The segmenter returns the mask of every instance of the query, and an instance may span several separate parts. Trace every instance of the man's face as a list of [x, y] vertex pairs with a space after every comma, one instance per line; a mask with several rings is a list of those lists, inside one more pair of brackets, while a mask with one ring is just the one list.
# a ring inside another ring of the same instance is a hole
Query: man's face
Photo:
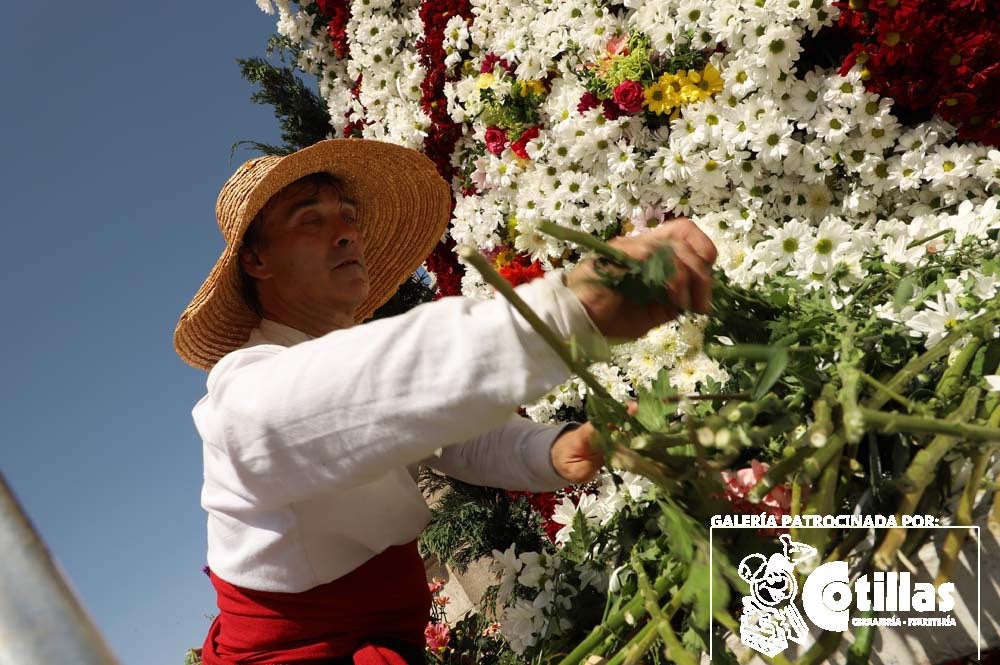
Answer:
[[323, 316], [331, 312], [354, 312], [368, 294], [370, 286], [364, 255], [364, 239], [357, 221], [356, 203], [342, 198], [336, 188], [326, 185], [295, 185], [280, 193], [268, 205], [265, 211], [256, 254], [260, 263], [248, 272], [258, 280], [258, 293], [264, 307]]

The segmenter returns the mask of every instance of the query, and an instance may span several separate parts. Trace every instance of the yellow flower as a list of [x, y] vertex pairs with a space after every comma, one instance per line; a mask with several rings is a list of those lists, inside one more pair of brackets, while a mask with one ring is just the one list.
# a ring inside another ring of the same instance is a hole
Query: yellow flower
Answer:
[[681, 106], [684, 102], [683, 92], [686, 86], [690, 85], [685, 72], [682, 70], [676, 74], [672, 74], [668, 72], [663, 74], [658, 81], [667, 96], [668, 102], [671, 107]]
[[[494, 260], [494, 266], [499, 269], [508, 265], [514, 259], [514, 253], [510, 250], [506, 249], [499, 252]], [[516, 226], [516, 221], [513, 225]]]
[[478, 89], [486, 89], [491, 87], [495, 81], [495, 76], [491, 73], [482, 73], [477, 80], [476, 87]]
[[525, 96], [529, 94], [542, 95], [546, 92], [542, 81], [538, 80], [521, 81], [521, 88], [520, 92], [521, 96]]
[[722, 91], [724, 86], [723, 81], [719, 72], [713, 65], [708, 64], [702, 72], [698, 84], [699, 88], [705, 92], [706, 96], [710, 96]]
[[660, 115], [669, 111], [674, 106], [668, 101], [668, 96], [661, 80], [644, 89], [644, 105], [649, 111]]

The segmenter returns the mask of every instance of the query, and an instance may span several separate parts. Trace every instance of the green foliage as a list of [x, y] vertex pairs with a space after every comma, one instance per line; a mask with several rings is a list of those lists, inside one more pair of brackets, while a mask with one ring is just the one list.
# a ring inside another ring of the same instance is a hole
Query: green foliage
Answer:
[[506, 646], [500, 635], [490, 632], [491, 621], [482, 613], [473, 613], [451, 624], [449, 645], [445, 651], [437, 654], [427, 653], [427, 663], [446, 665], [520, 665], [524, 662], [512, 653]]
[[258, 57], [237, 60], [243, 78], [260, 88], [250, 96], [253, 103], [271, 105], [281, 128], [282, 145], [273, 145], [252, 141], [240, 141], [233, 145], [234, 150], [242, 145], [248, 145], [268, 155], [286, 155], [325, 139], [329, 136], [331, 130], [328, 112], [325, 105], [316, 93], [297, 76], [292, 65], [284, 64], [285, 50], [290, 50], [292, 56], [298, 55], [279, 38], [274, 38], [269, 45], [269, 54], [277, 49], [281, 55], [282, 65], [278, 66]]
[[184, 665], [202, 665], [202, 660], [200, 656], [199, 650], [194, 649], [190, 649], [185, 653]]
[[503, 490], [472, 485], [425, 470], [421, 478], [421, 489], [427, 493], [441, 492], [438, 502], [432, 509], [431, 521], [421, 534], [419, 544], [422, 552], [436, 556], [439, 561], [463, 572], [472, 561], [491, 554], [494, 549], [505, 550], [514, 542], [518, 551], [543, 550], [544, 535], [540, 529], [537, 516], [524, 498], [513, 499]]
[[402, 284], [393, 296], [373, 313], [371, 320], [375, 320], [402, 314], [419, 305], [434, 300], [434, 290], [414, 275]]
[[506, 131], [510, 140], [516, 141], [527, 128], [539, 124], [541, 120], [539, 109], [545, 98], [545, 94], [538, 94], [530, 91], [522, 81], [516, 81], [512, 84], [510, 94], [498, 97], [492, 89], [488, 88], [480, 90], [480, 98], [483, 102], [482, 121], [488, 126], [496, 126]]
[[642, 303], [654, 303], [667, 304], [671, 302], [668, 294], [663, 286], [672, 276], [674, 269], [672, 250], [668, 247], [661, 247], [645, 261], [632, 261], [625, 263], [603, 258], [598, 259], [595, 264], [595, 270], [606, 285], [623, 293], [627, 298]]
[[676, 390], [671, 386], [669, 369], [665, 368], [659, 372], [649, 389], [641, 388], [637, 390], [638, 411], [635, 418], [648, 430], [654, 432], [665, 430], [669, 421], [675, 416], [677, 409], [677, 403], [668, 400], [676, 395]]

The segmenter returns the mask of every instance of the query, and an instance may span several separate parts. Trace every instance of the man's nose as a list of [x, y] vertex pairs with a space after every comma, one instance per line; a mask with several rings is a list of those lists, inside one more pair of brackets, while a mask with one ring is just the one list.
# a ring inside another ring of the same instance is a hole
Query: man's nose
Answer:
[[361, 232], [356, 223], [353, 223], [342, 220], [337, 220], [334, 225], [334, 236], [333, 241], [335, 245], [344, 246], [358, 242], [361, 236]]

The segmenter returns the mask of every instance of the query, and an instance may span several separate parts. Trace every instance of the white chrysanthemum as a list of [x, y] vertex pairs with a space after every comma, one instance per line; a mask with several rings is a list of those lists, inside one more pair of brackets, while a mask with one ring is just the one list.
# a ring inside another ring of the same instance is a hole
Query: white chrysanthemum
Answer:
[[531, 601], [520, 599], [507, 608], [501, 621], [501, 631], [513, 651], [517, 654], [523, 654], [529, 647], [534, 646], [545, 623], [543, 612], [534, 606]]
[[573, 499], [564, 496], [560, 503], [556, 505], [551, 520], [556, 523], [564, 526], [556, 533], [555, 540], [557, 545], [565, 544], [572, 536], [573, 530], [573, 521], [578, 513], [581, 513], [586, 520], [596, 525], [600, 523], [606, 512], [604, 506], [600, 505], [594, 495], [582, 494], [578, 502], [574, 504]]
[[513, 543], [506, 551], [492, 550], [493, 560], [490, 565], [491, 571], [499, 577], [501, 582], [498, 597], [498, 603], [504, 604], [512, 592], [523, 563], [515, 553], [515, 546]]
[[547, 559], [544, 554], [537, 552], [525, 552], [518, 556], [523, 566], [517, 579], [517, 583], [528, 588], [537, 588], [543, 583], [543, 578], [547, 576], [548, 570], [546, 565]]
[[956, 294], [950, 293], [938, 292], [935, 299], [924, 303], [925, 308], [904, 321], [904, 325], [911, 330], [912, 336], [926, 336], [925, 345], [929, 348], [946, 335], [948, 330], [953, 327], [956, 323], [969, 317], [969, 313], [958, 304]]

